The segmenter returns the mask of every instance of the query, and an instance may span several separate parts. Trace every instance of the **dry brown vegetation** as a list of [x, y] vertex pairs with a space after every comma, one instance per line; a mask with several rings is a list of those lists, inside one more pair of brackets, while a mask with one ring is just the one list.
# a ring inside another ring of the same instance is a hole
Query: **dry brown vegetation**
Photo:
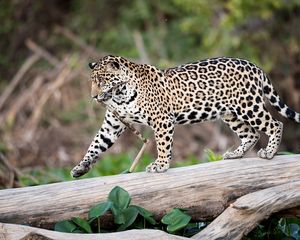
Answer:
[[[85, 44], [70, 31], [58, 26], [56, 32], [67, 38], [71, 44], [78, 45], [82, 51], [66, 54], [60, 58], [50, 53], [47, 49], [28, 39], [25, 44], [32, 54], [24, 62], [3, 92], [0, 97], [0, 109], [1, 113], [0, 126], [3, 139], [2, 146], [6, 154], [1, 159], [9, 159], [9, 164], [20, 168], [42, 166], [61, 166], [77, 162], [83, 155], [90, 140], [101, 123], [104, 110], [99, 104], [91, 102], [89, 94], [89, 71], [86, 65], [93, 56], [99, 58], [105, 55]], [[203, 124], [202, 126], [178, 127], [175, 136], [175, 151], [174, 158], [178, 160], [193, 154], [199, 156], [203, 155], [203, 148], [208, 147], [216, 151], [225, 151], [234, 140], [226, 137], [217, 124]], [[136, 144], [136, 138], [128, 131], [109, 152], [119, 152], [126, 151]], [[147, 150], [155, 155], [155, 145], [153, 140]], [[135, 61], [143, 61], [139, 59]]]

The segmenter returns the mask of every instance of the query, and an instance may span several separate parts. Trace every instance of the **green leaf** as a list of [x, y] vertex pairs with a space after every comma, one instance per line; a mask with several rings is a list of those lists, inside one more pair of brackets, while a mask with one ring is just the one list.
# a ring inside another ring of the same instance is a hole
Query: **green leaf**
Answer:
[[173, 209], [170, 213], [166, 214], [161, 220], [161, 222], [167, 225], [167, 231], [171, 233], [172, 233], [179, 230], [183, 228], [188, 224], [191, 219], [191, 217], [179, 209]]
[[295, 239], [300, 239], [300, 234], [299, 236], [300, 230], [300, 225], [299, 227], [300, 221], [299, 219], [289, 218], [283, 218], [279, 220], [278, 225], [278, 226], [282, 232], [283, 233], [288, 237], [292, 237]]
[[73, 222], [87, 233], [92, 233], [91, 227], [90, 227], [89, 223], [85, 220], [78, 217], [76, 217], [72, 218], [72, 220]]
[[103, 215], [111, 208], [112, 204], [112, 202], [110, 201], [106, 201], [108, 202], [103, 202], [96, 205], [90, 209], [89, 214], [89, 219], [92, 219], [97, 218]]
[[153, 215], [154, 214], [145, 209], [139, 206], [133, 205], [130, 206], [133, 207], [137, 209], [138, 213], [146, 219], [149, 223], [153, 225], [157, 224], [157, 223], [153, 217], [152, 217]]
[[55, 225], [54, 230], [57, 231], [62, 232], [71, 233], [75, 231], [77, 227], [72, 221], [68, 220], [64, 220], [64, 221], [57, 222]]
[[117, 210], [122, 210], [128, 207], [130, 203], [131, 199], [128, 192], [122, 188], [118, 186], [115, 186], [109, 194], [108, 198], [113, 204], [111, 209], [112, 209], [114, 216]]
[[118, 231], [122, 231], [128, 228], [136, 219], [139, 212], [137, 209], [138, 208], [132, 207], [131, 206], [126, 209], [122, 211], [122, 213], [124, 217], [124, 222], [118, 229]]
[[115, 210], [111, 210], [113, 211], [114, 219], [114, 223], [117, 224], [124, 224], [125, 222], [125, 217], [122, 210], [116, 209], [117, 208], [111, 208]]
[[205, 149], [204, 152], [205, 150], [205, 160], [208, 162], [212, 162], [222, 160], [222, 156], [214, 153], [213, 151], [209, 149]]

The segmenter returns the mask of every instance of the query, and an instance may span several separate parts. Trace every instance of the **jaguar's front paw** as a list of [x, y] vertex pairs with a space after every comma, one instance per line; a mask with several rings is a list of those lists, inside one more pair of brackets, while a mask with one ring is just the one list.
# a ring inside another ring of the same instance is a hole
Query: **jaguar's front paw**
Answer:
[[168, 161], [164, 161], [156, 160], [156, 161], [148, 165], [146, 169], [146, 172], [155, 173], [161, 173], [167, 171], [169, 169], [169, 165]]
[[88, 159], [85, 159], [82, 161], [71, 170], [71, 175], [73, 178], [77, 178], [83, 175], [89, 171], [91, 167], [92, 164], [91, 163]]
[[71, 175], [73, 178], [77, 178], [83, 175], [89, 171], [90, 169], [90, 167], [89, 166], [85, 166], [78, 164], [80, 165], [75, 166], [71, 171]]
[[233, 159], [242, 158], [244, 154], [244, 153], [240, 151], [236, 151], [230, 152], [229, 151], [223, 154], [223, 158], [224, 160], [229, 159]]

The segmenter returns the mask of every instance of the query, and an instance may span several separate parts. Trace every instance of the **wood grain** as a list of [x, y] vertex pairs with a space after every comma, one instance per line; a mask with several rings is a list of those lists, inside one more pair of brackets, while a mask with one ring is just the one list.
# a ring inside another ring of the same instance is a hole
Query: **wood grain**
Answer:
[[10, 224], [6, 224], [0, 223], [0, 240], [100, 240], [114, 240], [118, 239], [127, 240], [150, 240], [154, 239], [165, 240], [183, 240], [188, 238], [181, 237], [169, 234], [165, 232], [158, 230], [152, 230], [148, 229], [142, 230], [130, 230], [122, 232], [111, 233], [91, 234], [78, 234], [64, 233], [52, 231], [20, 225]]
[[[65, 182], [60, 183], [15, 189], [0, 190], [0, 222], [25, 224], [47, 228], [52, 227], [55, 222], [77, 216], [86, 218], [89, 209], [98, 202], [105, 201], [112, 188], [118, 185], [126, 189], [132, 197], [132, 204], [140, 205], [154, 213], [157, 218], [174, 208], [186, 208], [195, 220], [212, 220], [220, 214], [236, 199], [246, 194], [260, 190], [299, 180], [300, 176], [300, 155], [291, 155], [287, 156], [278, 156], [271, 160], [252, 158], [237, 160], [228, 160], [172, 169], [165, 173], [158, 174], [144, 173], [134, 173]], [[103, 222], [107, 219], [104, 215]]]
[[218, 239], [229, 240], [238, 240], [249, 233], [258, 223], [264, 219], [266, 219], [273, 213], [285, 209], [300, 206], [300, 181], [296, 181], [262, 190], [245, 195], [232, 204], [218, 217], [202, 231], [194, 236], [193, 239], [205, 239], [214, 240]]

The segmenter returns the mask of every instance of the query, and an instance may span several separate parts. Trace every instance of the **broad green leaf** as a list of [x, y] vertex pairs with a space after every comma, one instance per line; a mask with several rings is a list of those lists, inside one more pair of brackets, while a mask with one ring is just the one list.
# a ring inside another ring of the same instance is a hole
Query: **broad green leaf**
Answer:
[[89, 219], [97, 218], [103, 215], [111, 208], [112, 204], [112, 202], [110, 201], [106, 201], [108, 202], [103, 202], [96, 205], [90, 209], [89, 214]]
[[118, 231], [122, 231], [128, 228], [136, 219], [139, 212], [137, 209], [138, 208], [132, 207], [131, 206], [126, 209], [122, 211], [122, 213], [124, 217], [124, 222], [118, 229]]
[[55, 225], [54, 230], [57, 231], [62, 232], [71, 233], [75, 231], [77, 227], [73, 222], [68, 220], [64, 220], [64, 221], [57, 222]]
[[109, 194], [108, 198], [113, 204], [112, 209], [114, 216], [116, 210], [121, 210], [126, 208], [129, 206], [131, 199], [128, 192], [122, 188], [118, 186], [115, 186]]
[[167, 231], [172, 233], [179, 230], [183, 228], [188, 224], [191, 219], [191, 217], [179, 209], [173, 209], [170, 213], [166, 214], [161, 220], [161, 222], [167, 225]]
[[76, 217], [72, 218], [72, 220], [73, 222], [87, 233], [92, 233], [92, 232], [91, 228], [89, 224], [86, 220]]
[[140, 215], [144, 217], [149, 223], [153, 225], [157, 224], [157, 223], [153, 217], [152, 217], [153, 215], [154, 214], [145, 209], [139, 206], [133, 205], [130, 206], [133, 207], [137, 209]]
[[125, 222], [125, 217], [122, 210], [116, 209], [117, 208], [112, 208], [113, 213], [114, 217], [114, 223], [117, 224], [124, 224]]

